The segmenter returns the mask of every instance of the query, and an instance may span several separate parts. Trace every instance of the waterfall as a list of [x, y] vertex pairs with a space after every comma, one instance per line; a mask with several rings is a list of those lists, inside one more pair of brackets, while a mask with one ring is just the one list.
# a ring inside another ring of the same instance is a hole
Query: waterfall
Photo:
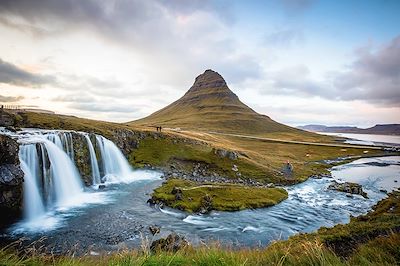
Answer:
[[72, 134], [69, 132], [51, 132], [46, 135], [46, 138], [55, 144], [61, 149], [64, 150], [71, 159], [72, 160], [74, 160], [74, 156], [73, 143]]
[[[93, 191], [89, 189], [85, 192], [81, 176], [75, 163], [74, 156], [78, 160], [87, 160], [91, 165], [92, 184], [129, 182], [151, 178], [146, 173], [138, 171], [134, 173], [123, 154], [113, 142], [100, 135], [94, 135], [96, 141], [92, 142], [89, 133], [78, 132], [39, 130], [28, 130], [14, 135], [20, 144], [19, 158], [24, 175], [24, 217], [27, 222], [35, 221], [39, 227], [41, 223], [39, 218], [52, 216], [53, 211], [62, 211], [69, 207], [80, 206], [94, 200]], [[82, 142], [77, 142], [75, 146], [81, 148], [87, 148], [89, 158], [82, 158], [82, 152], [74, 151], [74, 141], [82, 140]], [[98, 160], [96, 153], [100, 156]]]
[[[45, 206], [48, 208], [64, 206], [69, 204], [70, 200], [77, 196], [83, 192], [83, 187], [80, 176], [74, 164], [68, 156], [58, 145], [47, 139], [44, 138], [32, 139], [37, 142], [25, 144], [21, 145], [19, 154], [22, 169], [25, 177], [24, 188], [24, 215], [27, 220], [33, 220], [38, 217], [42, 216], [45, 212]], [[57, 138], [51, 138], [57, 142]], [[41, 151], [38, 151], [38, 146]]]
[[80, 175], [79, 174], [75, 165], [68, 156], [65, 152], [56, 145], [50, 141], [44, 139], [44, 142], [50, 163], [50, 174], [52, 177], [54, 182], [55, 198], [58, 205], [63, 205], [67, 203], [73, 197], [78, 195], [83, 191], [83, 187]]
[[102, 136], [96, 135], [96, 140], [99, 147], [102, 161], [102, 169], [105, 176], [104, 180], [111, 182], [122, 182], [126, 181], [131, 174], [132, 170], [126, 159], [122, 153], [114, 143], [107, 139]]
[[26, 159], [27, 161], [21, 160], [21, 168], [24, 173], [24, 185], [23, 189], [24, 193], [24, 214], [25, 218], [29, 220], [33, 220], [37, 217], [42, 216], [45, 212], [45, 210], [39, 189], [37, 177], [37, 168], [38, 164], [37, 157], [37, 153], [35, 145], [23, 145], [20, 150], [20, 156]]
[[89, 135], [85, 134], [84, 136], [85, 136], [87, 143], [89, 151], [90, 157], [91, 166], [92, 172], [92, 184], [95, 185], [100, 183], [101, 182], [100, 177], [100, 173], [96, 155], [95, 150], [92, 143], [90, 138]]

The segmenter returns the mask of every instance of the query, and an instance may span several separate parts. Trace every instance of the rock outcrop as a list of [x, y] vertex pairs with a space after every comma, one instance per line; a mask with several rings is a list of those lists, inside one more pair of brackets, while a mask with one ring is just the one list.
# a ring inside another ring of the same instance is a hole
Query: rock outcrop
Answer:
[[237, 160], [238, 158], [238, 154], [236, 152], [223, 149], [217, 149], [213, 148], [213, 153], [221, 158], [227, 158], [231, 160]]
[[1, 212], [0, 221], [0, 227], [3, 227], [17, 220], [21, 215], [23, 200], [23, 190], [24, 174], [20, 167], [18, 152], [19, 152], [19, 146], [17, 142], [9, 137], [8, 136], [0, 135], [0, 214]]
[[336, 181], [333, 181], [328, 187], [328, 189], [347, 193], [360, 195], [364, 197], [364, 198], [368, 198], [367, 195], [367, 193], [363, 191], [362, 186], [356, 183], [347, 182], [343, 183], [340, 183]]
[[[73, 141], [74, 157], [73, 156], [75, 163], [82, 178], [82, 179], [86, 186], [92, 185], [92, 179], [90, 155], [89, 149], [85, 137], [81, 134], [73, 132], [71, 132]], [[95, 145], [96, 142], [94, 138], [94, 135], [91, 135], [92, 141]]]
[[153, 241], [150, 247], [151, 251], [156, 252], [156, 251], [160, 251], [175, 252], [189, 245], [189, 244], [185, 237], [179, 235], [175, 233], [172, 233], [165, 238], [161, 238], [157, 240]]

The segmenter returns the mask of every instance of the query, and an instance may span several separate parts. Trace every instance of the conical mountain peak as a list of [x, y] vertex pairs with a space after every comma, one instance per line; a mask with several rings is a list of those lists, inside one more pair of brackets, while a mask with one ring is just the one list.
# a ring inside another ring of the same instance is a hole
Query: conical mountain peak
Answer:
[[[238, 97], [229, 89], [225, 80], [219, 73], [209, 69], [202, 74], [196, 77], [194, 84], [191, 87], [181, 99], [183, 101], [190, 101], [193, 105], [196, 100], [200, 101], [209, 100], [217, 100], [219, 101], [224, 100], [228, 101], [226, 103], [234, 101], [239, 101]], [[223, 102], [220, 103], [223, 104]]]
[[158, 126], [186, 129], [200, 131], [213, 131], [241, 133], [261, 135], [272, 132], [297, 132], [298, 130], [276, 122], [272, 120], [267, 116], [259, 114], [243, 103], [240, 100], [229, 88], [225, 80], [218, 72], [208, 69], [202, 74], [197, 76], [193, 84], [184, 96], [162, 109], [145, 118], [132, 122], [132, 124], [151, 127]]
[[196, 77], [195, 81], [192, 87], [191, 88], [195, 89], [207, 87], [211, 87], [215, 88], [227, 86], [226, 82], [222, 76], [217, 72], [214, 71], [210, 69], [208, 69], [202, 74]]

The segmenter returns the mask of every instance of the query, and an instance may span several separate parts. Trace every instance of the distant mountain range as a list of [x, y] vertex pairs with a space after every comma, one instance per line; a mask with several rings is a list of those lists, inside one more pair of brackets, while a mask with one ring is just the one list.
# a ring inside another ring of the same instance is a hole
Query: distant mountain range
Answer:
[[316, 132], [321, 132], [342, 133], [346, 133], [367, 134], [371, 134], [394, 135], [400, 135], [400, 124], [379, 124], [372, 127], [363, 129], [363, 128], [354, 127], [350, 126], [335, 126], [315, 125], [311, 125], [299, 126], [298, 128], [309, 131]]

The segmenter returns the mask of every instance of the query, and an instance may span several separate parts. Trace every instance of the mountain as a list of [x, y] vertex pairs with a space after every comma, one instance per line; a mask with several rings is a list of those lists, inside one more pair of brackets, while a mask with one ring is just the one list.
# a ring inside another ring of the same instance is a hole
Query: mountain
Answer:
[[367, 134], [371, 134], [394, 135], [400, 135], [400, 124], [379, 124], [372, 127], [363, 129], [363, 128], [344, 126], [335, 126], [331, 127], [323, 125], [311, 125], [299, 126], [298, 128], [305, 130], [316, 132], [320, 132], [343, 133], [348, 133]]
[[179, 128], [188, 130], [211, 131], [234, 133], [240, 133], [261, 135], [269, 133], [278, 132], [310, 134], [301, 130], [284, 125], [277, 122], [265, 115], [259, 114], [240, 101], [237, 95], [232, 92], [224, 79], [220, 74], [212, 70], [207, 70], [196, 78], [194, 83], [184, 96], [171, 104], [147, 117], [130, 123], [135, 125], [155, 127], [153, 126], [161, 126], [171, 128]]

